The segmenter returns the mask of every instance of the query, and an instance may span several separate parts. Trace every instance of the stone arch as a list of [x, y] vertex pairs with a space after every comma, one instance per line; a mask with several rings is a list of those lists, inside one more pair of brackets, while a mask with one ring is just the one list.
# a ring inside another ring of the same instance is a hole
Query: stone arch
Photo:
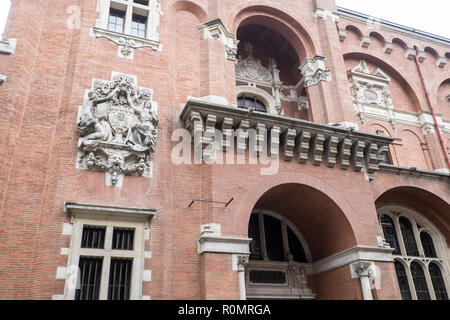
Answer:
[[[391, 65], [384, 60], [377, 56], [373, 54], [368, 54], [364, 52], [354, 51], [352, 52], [348, 52], [344, 54], [344, 61], [349, 60], [354, 60], [359, 62], [362, 59], [369, 63], [371, 63], [385, 72], [394, 80], [398, 83], [399, 88], [404, 91], [404, 95], [403, 99], [408, 99], [411, 105], [409, 107], [410, 110], [406, 110], [404, 111], [417, 112], [421, 112], [421, 104], [418, 95], [415, 93], [421, 91], [412, 84], [411, 84], [403, 74]], [[392, 96], [394, 104], [394, 108], [398, 108], [404, 105], [404, 103], [400, 103], [396, 104], [396, 96]]]
[[231, 32], [235, 34], [239, 28], [248, 24], [256, 24], [268, 26], [282, 35], [288, 40], [296, 52], [301, 63], [306, 57], [312, 57], [316, 52], [315, 46], [310, 35], [311, 33], [293, 17], [277, 8], [271, 7], [264, 5], [257, 5], [249, 6], [245, 3], [240, 3], [230, 12], [228, 23], [231, 27]]
[[258, 98], [260, 98], [267, 108], [267, 112], [270, 114], [278, 115], [278, 113], [276, 109], [276, 101], [274, 97], [266, 91], [262, 89], [256, 87], [248, 86], [237, 86], [236, 91], [237, 89], [237, 95], [238, 97], [246, 93], [254, 95]]
[[435, 59], [438, 59], [439, 58], [439, 54], [434, 48], [427, 46], [426, 48], [425, 46], [424, 52], [431, 54]]

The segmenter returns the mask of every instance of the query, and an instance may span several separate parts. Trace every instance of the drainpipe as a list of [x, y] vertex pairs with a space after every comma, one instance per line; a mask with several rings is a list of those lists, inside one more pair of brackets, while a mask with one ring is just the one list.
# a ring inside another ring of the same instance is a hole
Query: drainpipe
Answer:
[[448, 155], [442, 135], [436, 116], [426, 85], [421, 68], [420, 64], [417, 57], [417, 48], [414, 57], [416, 64], [422, 83], [428, 103], [434, 120], [436, 129], [440, 142], [441, 146], [443, 150], [447, 165], [448, 168], [450, 168], [450, 163]]

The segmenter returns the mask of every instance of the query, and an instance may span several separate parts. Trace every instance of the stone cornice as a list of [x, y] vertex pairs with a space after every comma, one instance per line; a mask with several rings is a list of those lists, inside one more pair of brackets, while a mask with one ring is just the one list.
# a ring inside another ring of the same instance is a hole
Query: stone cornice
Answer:
[[[339, 163], [340, 169], [345, 170], [352, 166], [354, 171], [359, 172], [364, 171], [370, 181], [374, 179], [374, 175], [379, 169], [379, 164], [383, 161], [384, 153], [388, 151], [388, 145], [393, 142], [393, 138], [356, 131], [352, 129], [348, 130], [335, 126], [325, 125], [288, 117], [239, 108], [232, 105], [224, 105], [207, 102], [198, 99], [190, 98], [181, 112], [180, 118], [195, 139], [195, 145], [201, 145], [206, 155], [210, 156], [211, 148], [207, 148], [212, 142], [211, 132], [221, 131], [224, 135], [224, 140], [234, 139], [233, 132], [230, 137], [227, 130], [223, 130], [225, 122], [228, 129], [235, 129], [238, 135], [237, 152], [242, 154], [248, 149], [247, 144], [249, 128], [264, 134], [264, 132], [270, 133], [270, 151], [272, 159], [277, 159], [279, 155], [279, 150], [278, 146], [282, 146], [282, 158], [288, 162], [293, 160], [294, 149], [299, 163], [306, 163], [310, 158], [314, 166], [319, 166], [324, 162], [328, 168], [333, 168]], [[230, 151], [224, 144], [224, 151]], [[260, 141], [260, 147], [265, 142]]]
[[322, 273], [347, 265], [360, 261], [389, 262], [393, 262], [393, 257], [392, 253], [394, 249], [393, 248], [360, 246], [355, 246], [355, 247], [348, 249], [330, 256], [318, 261], [313, 264], [314, 274], [318, 274]]
[[149, 208], [123, 207], [114, 206], [108, 205], [103, 205], [82, 203], [76, 202], [64, 202], [64, 213], [69, 213], [73, 216], [85, 216], [100, 215], [104, 218], [108, 216], [117, 216], [137, 218], [139, 219], [146, 220], [155, 216], [157, 210]]
[[[414, 29], [399, 25], [380, 19], [375, 19], [378, 26], [384, 30], [391, 31], [424, 41], [437, 44], [449, 48], [450, 46], [450, 40], [446, 38], [435, 35], [430, 34], [428, 35], [424, 32], [418, 33], [418, 31]], [[336, 15], [342, 18], [361, 23], [366, 24], [369, 19], [373, 20], [373, 17], [368, 16], [363, 14], [346, 9], [338, 7]]]
[[380, 164], [380, 171], [401, 175], [406, 175], [419, 178], [424, 177], [436, 179], [441, 180], [445, 180], [450, 181], [450, 175], [449, 173], [433, 171], [423, 170], [415, 168], [408, 168], [404, 167], [385, 164]]

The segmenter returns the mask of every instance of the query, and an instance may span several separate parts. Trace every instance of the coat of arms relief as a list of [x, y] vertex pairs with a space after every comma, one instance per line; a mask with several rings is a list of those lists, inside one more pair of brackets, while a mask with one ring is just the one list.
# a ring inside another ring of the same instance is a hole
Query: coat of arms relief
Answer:
[[107, 184], [116, 185], [122, 175], [130, 175], [149, 176], [151, 169], [150, 156], [154, 153], [157, 136], [157, 130], [158, 118], [156, 112], [156, 103], [152, 101], [153, 92], [149, 89], [138, 87], [134, 77], [123, 74], [113, 74], [112, 81], [94, 79], [92, 89], [88, 94], [77, 124], [77, 130], [79, 134], [78, 146], [81, 151], [79, 159], [79, 167], [95, 171], [102, 171], [107, 173]]

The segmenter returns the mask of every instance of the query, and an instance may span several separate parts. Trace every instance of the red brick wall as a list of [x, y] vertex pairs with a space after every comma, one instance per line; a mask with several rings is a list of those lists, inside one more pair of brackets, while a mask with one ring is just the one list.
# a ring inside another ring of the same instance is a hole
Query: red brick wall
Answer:
[[[280, 185], [295, 184], [316, 190], [310, 199], [295, 202], [296, 194], [282, 193], [289, 206], [278, 209], [289, 216], [308, 237], [316, 260], [356, 245], [377, 245], [376, 238], [380, 231], [377, 221], [375, 201], [387, 190], [405, 183], [434, 194], [444, 203], [450, 199], [445, 181], [397, 176], [380, 172], [373, 183], [367, 182], [362, 174], [338, 169], [282, 162], [278, 176], [263, 177], [259, 173], [260, 166], [176, 166], [169, 160], [175, 142], [170, 141], [173, 130], [183, 126], [177, 118], [180, 106], [188, 96], [220, 95], [235, 103], [234, 63], [225, 59], [222, 45], [212, 40], [203, 40], [198, 25], [219, 16], [230, 32], [236, 32], [241, 22], [257, 14], [266, 18], [258, 20], [284, 34], [301, 58], [324, 54], [341, 80], [346, 78], [343, 55], [354, 51], [372, 55], [392, 65], [407, 81], [421, 109], [427, 110], [422, 88], [413, 62], [405, 58], [397, 46], [391, 56], [381, 53], [379, 45], [373, 44], [367, 49], [360, 49], [350, 34], [340, 49], [331, 21], [319, 28], [311, 15], [316, 1], [254, 1], [249, 9], [246, 2], [226, 1], [164, 1], [159, 32], [163, 48], [161, 52], [148, 49], [135, 50], [134, 61], [117, 57], [117, 46], [108, 40], [92, 38], [89, 33], [97, 18], [95, 0], [13, 0], [5, 38], [18, 38], [15, 55], [0, 55], [0, 71], [9, 78], [0, 88], [0, 242], [0, 299], [51, 299], [52, 295], [63, 294], [64, 281], [55, 279], [57, 267], [65, 266], [68, 257], [60, 255], [60, 249], [69, 247], [70, 237], [62, 235], [62, 224], [70, 222], [70, 217], [63, 213], [64, 201], [156, 208], [157, 215], [150, 225], [151, 236], [145, 248], [153, 254], [144, 267], [152, 270], [152, 281], [144, 284], [144, 294], [156, 299], [237, 298], [237, 273], [231, 270], [231, 258], [227, 255], [197, 255], [197, 241], [200, 234], [200, 225], [213, 222], [222, 224], [223, 235], [246, 237], [249, 217], [254, 207], [265, 193]], [[113, 71], [136, 75], [139, 86], [153, 88], [160, 120], [157, 147], [153, 159], [153, 178], [126, 177], [122, 188], [106, 187], [104, 173], [76, 170], [77, 138], [76, 125], [78, 108], [83, 102], [85, 91], [91, 88], [93, 78], [109, 80]], [[346, 81], [333, 82], [308, 89], [315, 121], [326, 123], [341, 120], [356, 121]], [[359, 280], [349, 280], [348, 266], [316, 277], [319, 299], [360, 298]], [[407, 138], [403, 142], [409, 146], [406, 153], [395, 148], [397, 164], [413, 165], [432, 170], [433, 157], [444, 161], [434, 134], [426, 144], [436, 144], [435, 153], [423, 151], [423, 160], [416, 157], [422, 150]], [[427, 82], [442, 106], [441, 92], [447, 89], [443, 75], [436, 81], [438, 72], [448, 74], [450, 68], [436, 69], [429, 55], [423, 66]], [[78, 5], [81, 9], [81, 29], [67, 29], [68, 5]], [[395, 100], [409, 111], [411, 104], [401, 83], [395, 85]], [[193, 199], [226, 201], [235, 198], [229, 208], [200, 202], [188, 208]], [[436, 225], [448, 231], [448, 222], [435, 211]], [[401, 35], [403, 41], [423, 47], [429, 43]], [[382, 32], [387, 39], [399, 36], [391, 32]], [[320, 5], [334, 7], [334, 1], [325, 1]], [[442, 56], [447, 50], [432, 44]], [[391, 297], [388, 292], [379, 292], [380, 297]], [[418, 128], [414, 130], [425, 144]], [[324, 198], [329, 207], [319, 204]], [[370, 131], [368, 124], [361, 129]]]

